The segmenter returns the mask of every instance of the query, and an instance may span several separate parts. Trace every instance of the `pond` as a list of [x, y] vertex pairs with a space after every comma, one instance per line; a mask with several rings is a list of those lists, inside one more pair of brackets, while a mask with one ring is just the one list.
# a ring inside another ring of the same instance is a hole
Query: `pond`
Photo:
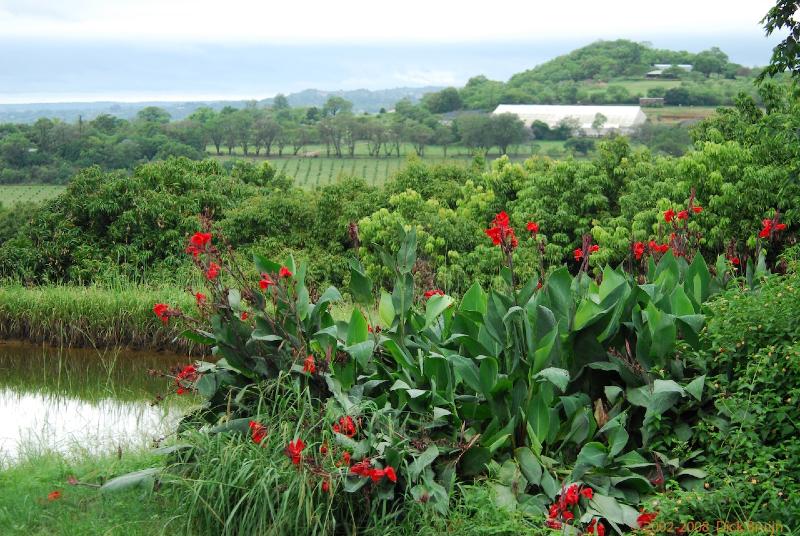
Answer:
[[151, 370], [167, 372], [172, 367], [190, 362], [190, 358], [169, 354], [134, 352], [114, 348], [96, 350], [56, 348], [12, 342], [0, 342], [0, 464], [31, 454], [44, 451], [87, 454], [150, 446], [153, 441], [170, 433], [191, 401], [169, 394], [174, 390], [171, 380], [147, 372]]

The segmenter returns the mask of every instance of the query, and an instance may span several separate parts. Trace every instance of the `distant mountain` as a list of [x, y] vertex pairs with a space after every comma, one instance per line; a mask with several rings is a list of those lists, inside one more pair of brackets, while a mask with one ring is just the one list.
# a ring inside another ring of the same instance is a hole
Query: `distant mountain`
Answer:
[[[77, 121], [80, 116], [83, 120], [90, 120], [101, 114], [108, 114], [127, 119], [135, 117], [138, 111], [148, 106], [157, 106], [166, 110], [174, 120], [184, 119], [190, 115], [198, 108], [206, 106], [219, 110], [226, 106], [243, 108], [248, 101], [242, 100], [196, 101], [191, 102], [155, 101], [130, 103], [120, 102], [33, 103], [27, 104], [0, 104], [0, 122], [31, 123], [43, 117], [70, 122]], [[376, 113], [382, 108], [391, 109], [399, 100], [407, 98], [414, 102], [419, 101], [424, 94], [439, 91], [441, 87], [428, 86], [416, 88], [406, 87], [381, 90], [371, 90], [363, 89], [344, 91], [326, 91], [310, 89], [286, 95], [289, 103], [294, 107], [322, 106], [330, 96], [339, 96], [353, 102], [353, 111]], [[258, 102], [263, 105], [270, 105], [273, 99], [265, 99]]]

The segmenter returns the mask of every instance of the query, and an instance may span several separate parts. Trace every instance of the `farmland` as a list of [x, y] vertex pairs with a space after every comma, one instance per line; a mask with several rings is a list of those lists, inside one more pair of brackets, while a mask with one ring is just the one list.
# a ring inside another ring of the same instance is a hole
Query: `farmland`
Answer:
[[5, 206], [13, 206], [20, 203], [31, 202], [39, 203], [56, 197], [66, 187], [59, 185], [48, 185], [37, 184], [33, 185], [0, 185], [0, 205]]

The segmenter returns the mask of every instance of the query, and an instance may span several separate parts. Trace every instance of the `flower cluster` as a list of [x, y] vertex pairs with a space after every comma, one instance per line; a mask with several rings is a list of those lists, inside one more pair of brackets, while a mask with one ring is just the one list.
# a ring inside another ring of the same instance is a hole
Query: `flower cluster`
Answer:
[[217, 278], [220, 272], [220, 266], [213, 261], [211, 261], [205, 274], [207, 279], [211, 281]]
[[266, 438], [267, 434], [267, 428], [259, 422], [250, 420], [249, 423], [251, 438], [254, 443], [259, 444]]
[[651, 523], [656, 517], [658, 513], [649, 513], [642, 510], [637, 518], [637, 522], [640, 528], [644, 528]]
[[515, 235], [514, 230], [510, 225], [509, 215], [504, 211], [500, 211], [494, 218], [492, 227], [484, 231], [487, 236], [491, 239], [493, 244], [501, 247], [505, 254], [510, 254], [518, 245], [518, 240]]
[[[579, 261], [584, 258], [584, 252], [582, 248], [576, 248], [573, 253], [575, 261]], [[587, 255], [599, 251], [599, 246], [595, 244], [596, 245], [591, 245], [588, 249]]]
[[276, 284], [267, 273], [262, 273], [259, 282], [259, 287], [263, 290], [267, 290], [271, 286]]
[[759, 238], [770, 238], [776, 233], [784, 230], [787, 228], [786, 224], [779, 222], [779, 214], [776, 212], [775, 216], [771, 219], [766, 219], [762, 220], [762, 229], [759, 233]]
[[[546, 523], [549, 528], [561, 529], [563, 523], [569, 523], [575, 519], [575, 513], [570, 509], [574, 506], [578, 505], [581, 495], [588, 500], [593, 499], [593, 488], [586, 486], [580, 486], [577, 484], [573, 484], [561, 493], [559, 500], [551, 505]], [[605, 532], [605, 528], [599, 521], [593, 520], [591, 526], [594, 531], [596, 528], [598, 536], [603, 536]]]
[[304, 361], [303, 372], [311, 374], [314, 374], [316, 370], [316, 366], [313, 354], [312, 356], [310, 353]]
[[374, 482], [379, 482], [385, 477], [390, 481], [394, 483], [397, 482], [397, 477], [395, 469], [390, 466], [383, 468], [373, 468], [369, 459], [365, 459], [349, 468], [351, 473], [365, 478], [369, 478]]
[[700, 206], [694, 206], [691, 201], [688, 209], [681, 210], [676, 213], [672, 207], [663, 213], [664, 218], [665, 222], [669, 223], [673, 223], [675, 220], [680, 221], [688, 220], [691, 213], [697, 214], [701, 213], [704, 209]]
[[211, 233], [196, 232], [191, 238], [190, 236], [189, 244], [186, 248], [186, 252], [190, 254], [194, 257], [198, 257], [201, 253], [206, 252], [210, 244], [212, 237]]
[[298, 438], [293, 441], [290, 441], [285, 449], [285, 454], [291, 459], [293, 464], [297, 465], [301, 462], [302, 458], [301, 454], [306, 445], [302, 440]]
[[350, 438], [355, 437], [357, 430], [355, 423], [352, 418], [348, 415], [339, 419], [338, 423], [336, 423], [332, 426], [333, 432], [344, 435]]
[[184, 382], [195, 383], [199, 377], [197, 369], [192, 364], [184, 366], [178, 373], [175, 378], [176, 384], [179, 386], [176, 392], [179, 396], [185, 394], [189, 389], [185, 387]]
[[424, 293], [424, 299], [428, 299], [436, 295], [443, 296], [444, 294], [443, 290], [437, 289], [431, 289], [433, 290], [429, 290]]
[[154, 305], [153, 310], [154, 314], [162, 321], [164, 325], [167, 325], [172, 312], [167, 304], [159, 303]]

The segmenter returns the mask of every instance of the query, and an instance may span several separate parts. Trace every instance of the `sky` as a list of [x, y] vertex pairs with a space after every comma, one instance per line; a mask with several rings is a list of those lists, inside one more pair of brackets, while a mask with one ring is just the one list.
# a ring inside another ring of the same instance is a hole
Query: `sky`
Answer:
[[627, 0], [509, 1], [497, 5], [473, 0], [404, 0], [396, 3], [356, 0], [286, 2], [229, 0], [0, 0], [0, 102], [91, 100], [172, 100], [226, 98], [261, 98], [311, 87], [321, 89], [376, 89], [401, 86], [460, 85], [477, 73], [501, 79], [596, 40], [624, 38], [651, 42], [654, 46], [696, 51], [719, 45], [735, 61], [748, 65], [765, 64], [776, 38], [766, 39], [759, 22], [775, 0], [674, 0], [664, 3]]

